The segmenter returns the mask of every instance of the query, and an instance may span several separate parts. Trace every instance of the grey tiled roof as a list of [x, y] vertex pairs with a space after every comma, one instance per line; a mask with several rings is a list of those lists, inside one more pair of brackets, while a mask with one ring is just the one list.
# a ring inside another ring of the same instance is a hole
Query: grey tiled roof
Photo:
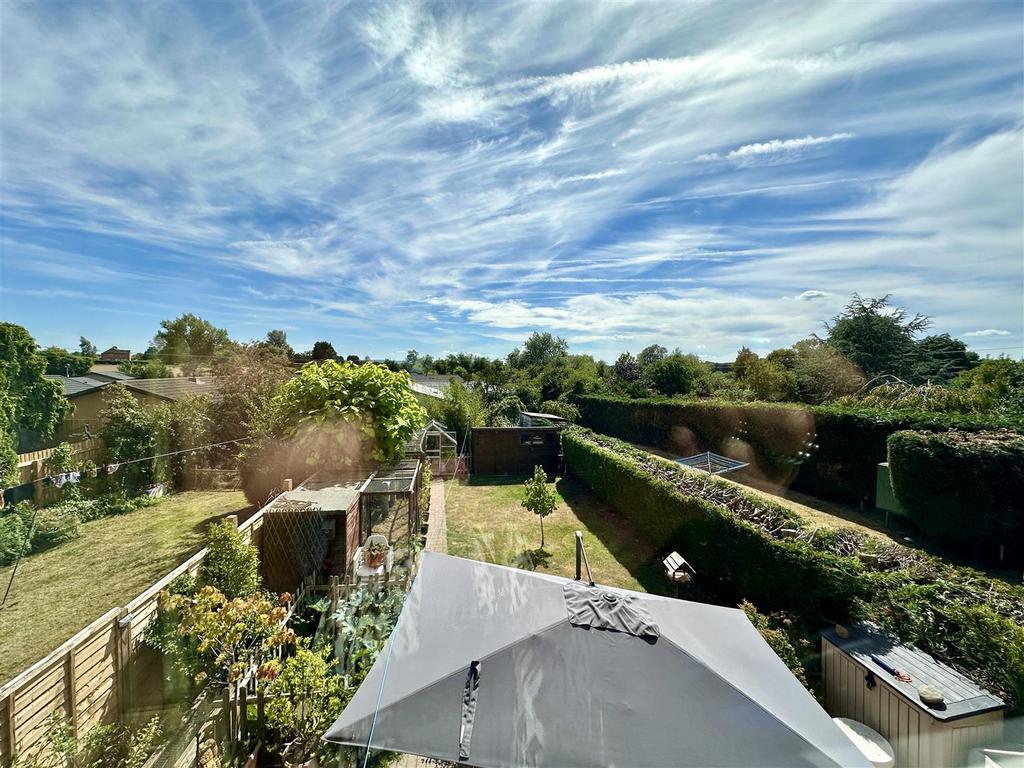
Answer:
[[78, 377], [66, 377], [58, 375], [46, 375], [46, 379], [63, 382], [64, 392], [65, 397], [74, 397], [94, 390], [104, 386], [112, 382], [90, 375]]
[[186, 395], [210, 395], [216, 390], [216, 379], [212, 377], [173, 377], [174, 378], [138, 379], [122, 382], [129, 389], [170, 400], [176, 400]]
[[[936, 719], [946, 721], [1003, 708], [1004, 702], [957, 671], [916, 647], [902, 644], [875, 625], [866, 622], [850, 628], [848, 638], [840, 638], [833, 629], [822, 630], [822, 636], [859, 663], [917, 707]], [[938, 708], [925, 705], [918, 694], [918, 687], [923, 684], [929, 685], [941, 691], [945, 702]], [[901, 682], [870, 658], [873, 656], [911, 676], [912, 682]]]
[[100, 372], [92, 371], [88, 374], [89, 377], [109, 381], [117, 381], [121, 382], [135, 380], [137, 377], [118, 371], [104, 371]]

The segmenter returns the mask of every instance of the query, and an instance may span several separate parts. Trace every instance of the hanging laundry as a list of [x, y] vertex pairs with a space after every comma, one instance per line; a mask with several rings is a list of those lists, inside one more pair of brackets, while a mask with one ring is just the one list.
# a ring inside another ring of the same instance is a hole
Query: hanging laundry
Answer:
[[105, 474], [109, 476], [114, 474], [118, 471], [121, 466], [121, 463], [112, 463], [105, 466]]
[[146, 495], [152, 498], [159, 498], [163, 496], [165, 492], [165, 483], [159, 483], [148, 487], [144, 491]]
[[51, 475], [45, 478], [49, 483], [51, 485], [57, 488], [62, 488], [67, 483], [68, 473], [59, 473], [61, 474]]

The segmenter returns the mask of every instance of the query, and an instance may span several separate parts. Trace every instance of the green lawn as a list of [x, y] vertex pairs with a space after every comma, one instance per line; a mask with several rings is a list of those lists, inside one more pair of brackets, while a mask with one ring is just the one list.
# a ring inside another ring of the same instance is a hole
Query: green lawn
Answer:
[[559, 498], [557, 510], [544, 520], [545, 546], [541, 550], [539, 518], [522, 508], [523, 479], [474, 477], [451, 488], [447, 504], [448, 551], [452, 555], [535, 570], [572, 578], [575, 574], [575, 531], [581, 529], [595, 582], [640, 591], [664, 591], [666, 586], [655, 548], [627, 521], [593, 496], [587, 488], [572, 478], [561, 478], [553, 485]]
[[[205, 529], [210, 522], [226, 514], [239, 512], [248, 506], [241, 491], [208, 491], [176, 494], [152, 506], [121, 516], [106, 518], [81, 525], [81, 537], [22, 560], [6, 607], [0, 613], [0, 683], [38, 660], [112, 607], [125, 604], [205, 544]], [[0, 598], [10, 578], [11, 567], [0, 568]]]

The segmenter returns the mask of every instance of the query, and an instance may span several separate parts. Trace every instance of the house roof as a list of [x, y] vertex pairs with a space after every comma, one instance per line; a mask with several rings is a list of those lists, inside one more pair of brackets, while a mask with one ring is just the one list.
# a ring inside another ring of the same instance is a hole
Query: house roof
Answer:
[[461, 377], [453, 375], [437, 375], [409, 374], [410, 380], [410, 387], [413, 391], [433, 397], [439, 398], [443, 398], [445, 391], [449, 386], [451, 379], [462, 383], [464, 381]]
[[216, 388], [216, 379], [212, 377], [174, 377], [172, 378], [137, 379], [121, 382], [129, 389], [170, 400], [176, 400], [186, 395], [203, 395], [212, 394]]
[[[823, 630], [822, 634], [830, 643], [855, 660], [909, 701], [912, 705], [938, 720], [946, 721], [1003, 708], [1004, 702], [957, 671], [916, 647], [903, 644], [874, 624], [865, 622], [850, 628], [848, 638], [839, 637], [833, 629]], [[918, 691], [920, 685], [929, 685], [942, 693], [945, 702], [938, 708], [923, 704]], [[907, 674], [912, 678], [912, 682], [901, 682], [879, 664], [878, 660]]]
[[62, 382], [64, 389], [64, 397], [71, 398], [96, 390], [112, 382], [91, 374], [80, 377], [68, 377], [57, 375], [48, 375], [44, 376], [49, 380]]
[[122, 350], [115, 346], [114, 346], [98, 354], [100, 359], [112, 359], [125, 360], [129, 359], [131, 354], [130, 350]]
[[89, 377], [103, 380], [123, 382], [137, 379], [137, 377], [120, 371], [90, 371], [88, 375]]
[[390, 639], [341, 715], [324, 736], [328, 741], [413, 754], [479, 768], [606, 766], [698, 766], [702, 768], [775, 765], [865, 767], [869, 764], [739, 610], [604, 587], [538, 573], [426, 552]]

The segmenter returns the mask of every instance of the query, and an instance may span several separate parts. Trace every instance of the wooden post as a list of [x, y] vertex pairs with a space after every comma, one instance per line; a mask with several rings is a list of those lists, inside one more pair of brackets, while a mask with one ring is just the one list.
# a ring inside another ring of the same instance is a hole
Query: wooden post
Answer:
[[118, 712], [118, 720], [121, 721], [130, 711], [132, 704], [132, 686], [128, 667], [131, 654], [131, 617], [126, 608], [122, 610], [114, 620], [113, 629], [115, 636], [115, 688], [117, 692]]
[[76, 666], [76, 647], [72, 646], [69, 650], [66, 656], [66, 669], [65, 676], [66, 682], [68, 714], [74, 737], [77, 741], [79, 734], [78, 700]]
[[265, 712], [264, 708], [265, 704], [264, 693], [264, 689], [260, 688], [257, 691], [257, 703], [256, 720], [257, 740], [261, 743], [266, 742], [265, 725]]
[[247, 688], [243, 685], [239, 691], [238, 705], [239, 721], [239, 738], [243, 746], [243, 750], [248, 751], [248, 717], [247, 713], [248, 699], [248, 695]]
[[282, 483], [282, 487], [284, 492], [293, 491], [293, 480], [290, 478], [285, 478]]
[[7, 698], [7, 737], [9, 748], [9, 753], [8, 757], [12, 762], [17, 753], [16, 742], [16, 726], [15, 717], [16, 695], [13, 689]]
[[238, 528], [238, 516], [233, 514], [225, 516], [224, 520], [228, 522], [237, 530]]

